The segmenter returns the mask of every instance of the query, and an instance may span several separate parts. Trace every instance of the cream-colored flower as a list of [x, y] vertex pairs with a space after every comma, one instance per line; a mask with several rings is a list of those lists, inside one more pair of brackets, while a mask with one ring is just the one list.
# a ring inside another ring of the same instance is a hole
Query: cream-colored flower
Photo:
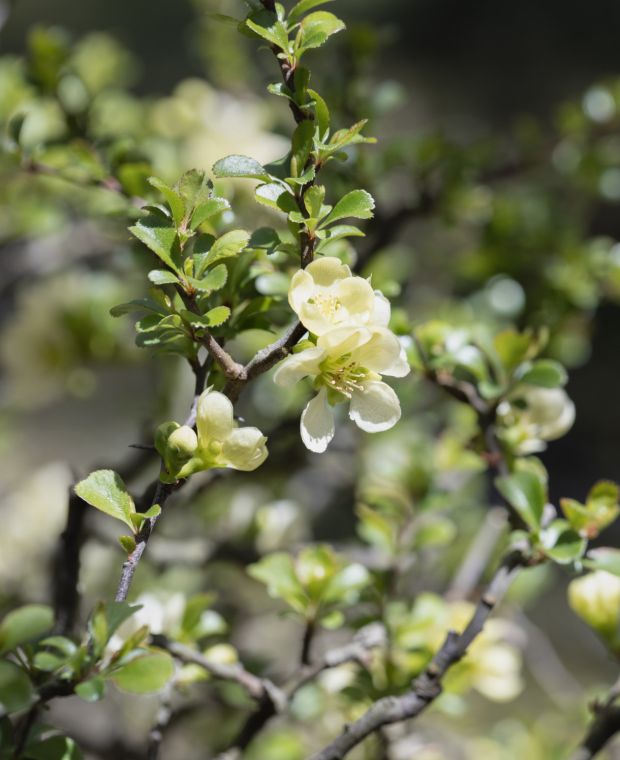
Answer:
[[571, 581], [568, 588], [568, 600], [571, 607], [586, 623], [596, 630], [610, 646], [617, 646], [620, 642], [620, 578], [605, 571], [594, 571]]
[[343, 326], [335, 328], [319, 337], [317, 345], [290, 356], [280, 365], [274, 377], [276, 384], [290, 386], [306, 376], [315, 377], [314, 383], [318, 393], [308, 404], [302, 413], [300, 426], [302, 439], [307, 448], [318, 453], [325, 451], [335, 432], [332, 404], [350, 401], [349, 416], [363, 431], [374, 433], [390, 429], [401, 417], [400, 401], [391, 387], [381, 380], [382, 375], [401, 377], [407, 375], [410, 369], [398, 338], [385, 327], [355, 327]]
[[523, 391], [519, 391], [517, 400], [524, 404], [524, 408], [507, 401], [502, 403], [498, 410], [500, 417], [505, 419], [508, 425], [506, 436], [520, 454], [529, 454], [543, 451], [546, 447], [546, 442], [560, 438], [570, 430], [575, 420], [575, 406], [565, 390], [557, 388], [530, 387]]
[[[198, 401], [196, 422], [197, 432], [187, 426], [180, 426], [165, 434], [165, 440], [159, 449], [164, 459], [170, 476], [176, 479], [185, 478], [198, 471], [214, 468], [230, 468], [245, 471], [255, 470], [264, 462], [268, 455], [266, 444], [267, 439], [257, 427], [239, 427], [234, 418], [233, 404], [225, 395], [209, 388], [203, 392]], [[175, 423], [165, 423], [161, 428], [174, 427]]]
[[289, 292], [289, 303], [298, 316], [303, 325], [313, 334], [320, 336], [338, 326], [359, 326], [372, 325], [386, 327], [389, 321], [390, 315], [390, 304], [380, 292], [373, 290], [368, 280], [358, 276], [353, 276], [350, 269], [336, 257], [323, 257], [312, 262], [305, 269], [297, 271], [292, 279]]

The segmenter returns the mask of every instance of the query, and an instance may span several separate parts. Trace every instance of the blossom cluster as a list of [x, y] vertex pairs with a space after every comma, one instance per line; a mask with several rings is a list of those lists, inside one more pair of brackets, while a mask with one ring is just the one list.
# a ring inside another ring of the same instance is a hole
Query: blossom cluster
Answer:
[[388, 327], [390, 316], [390, 304], [380, 291], [374, 291], [368, 279], [352, 275], [350, 268], [334, 257], [324, 257], [313, 262], [293, 276], [289, 292], [289, 303], [309, 333], [309, 338], [300, 345], [298, 350], [282, 362], [274, 376], [275, 383], [289, 387], [307, 376], [312, 378], [316, 394], [303, 411], [300, 424], [302, 440], [309, 450], [319, 453], [324, 452], [334, 436], [335, 430], [332, 407], [343, 402], [349, 402], [349, 417], [364, 431], [373, 433], [386, 430], [394, 426], [401, 416], [400, 402], [392, 388], [382, 381], [382, 376], [403, 377], [409, 373], [410, 368], [400, 341]]
[[180, 426], [175, 422], [166, 423], [159, 428], [156, 438], [156, 446], [163, 459], [169, 478], [173, 480], [184, 478], [198, 471], [214, 468], [230, 468], [245, 471], [252, 471], [258, 468], [267, 458], [266, 438], [257, 427], [239, 427], [234, 418], [233, 406], [230, 400], [223, 394], [209, 388], [201, 394], [197, 404], [196, 423], [197, 432], [187, 425]]

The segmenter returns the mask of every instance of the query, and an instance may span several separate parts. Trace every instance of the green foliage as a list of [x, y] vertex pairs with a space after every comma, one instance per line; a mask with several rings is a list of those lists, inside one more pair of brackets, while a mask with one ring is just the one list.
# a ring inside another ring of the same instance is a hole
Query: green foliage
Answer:
[[317, 621], [328, 627], [339, 627], [345, 621], [340, 608], [356, 602], [360, 594], [370, 581], [369, 572], [359, 563], [346, 564], [327, 544], [302, 549], [295, 559], [286, 553], [276, 553], [266, 556], [248, 568], [249, 575], [267, 586], [270, 595], [283, 601], [296, 613], [307, 621]]
[[53, 627], [53, 613], [50, 607], [37, 604], [31, 604], [15, 610], [6, 615], [0, 624], [0, 656], [40, 637]]

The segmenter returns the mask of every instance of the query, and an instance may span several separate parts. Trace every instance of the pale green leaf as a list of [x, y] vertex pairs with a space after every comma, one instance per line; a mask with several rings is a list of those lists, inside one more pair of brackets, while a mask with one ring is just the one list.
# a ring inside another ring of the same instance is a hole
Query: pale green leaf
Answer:
[[109, 515], [123, 522], [133, 530], [131, 516], [135, 511], [135, 506], [132, 498], [119, 475], [111, 470], [99, 470], [92, 473], [84, 480], [75, 486], [75, 491], [78, 496], [92, 506]]

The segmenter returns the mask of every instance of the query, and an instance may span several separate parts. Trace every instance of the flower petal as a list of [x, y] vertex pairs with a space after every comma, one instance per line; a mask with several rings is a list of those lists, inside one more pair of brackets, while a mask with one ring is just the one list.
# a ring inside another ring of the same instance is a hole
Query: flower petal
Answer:
[[372, 313], [370, 319], [370, 324], [374, 326], [380, 326], [387, 327], [389, 323], [391, 314], [391, 306], [389, 301], [380, 291], [376, 290], [374, 293], [375, 298]]
[[401, 349], [398, 358], [393, 363], [382, 370], [382, 374], [384, 374], [393, 377], [404, 377], [408, 375], [411, 369], [409, 364], [404, 346], [401, 345]]
[[391, 387], [382, 382], [374, 381], [366, 384], [362, 390], [353, 392], [350, 405], [349, 416], [362, 430], [372, 433], [384, 431], [394, 426], [401, 416], [400, 403], [398, 397]]
[[309, 348], [288, 357], [279, 365], [274, 375], [273, 379], [275, 383], [283, 387], [290, 387], [305, 377], [320, 374], [319, 364], [323, 360], [325, 353], [323, 349], [318, 347]]
[[368, 281], [360, 277], [349, 277], [340, 281], [334, 290], [342, 306], [346, 311], [352, 323], [361, 325], [367, 323], [369, 318], [375, 307], [375, 295]]
[[223, 442], [221, 457], [226, 461], [228, 466], [238, 470], [247, 471], [253, 471], [262, 464], [269, 454], [265, 445], [267, 439], [260, 430], [254, 427], [235, 428]]
[[351, 271], [349, 267], [345, 265], [336, 257], [325, 256], [315, 260], [308, 265], [305, 270], [312, 278], [317, 286], [324, 287], [328, 287], [334, 284], [338, 280], [351, 277]]
[[376, 327], [372, 331], [368, 330], [370, 337], [354, 351], [352, 359], [361, 366], [374, 372], [390, 374], [390, 370], [396, 368], [399, 372], [400, 364], [400, 359], [402, 348], [399, 340], [388, 328]]
[[209, 440], [224, 440], [234, 428], [233, 406], [230, 400], [223, 394], [216, 391], [206, 390], [199, 398], [197, 410], [197, 427], [200, 440], [202, 445]]
[[327, 401], [327, 391], [323, 387], [318, 394], [308, 403], [302, 414], [300, 424], [301, 437], [304, 444], [309, 450], [318, 453], [323, 453], [334, 436], [335, 432], [333, 413], [331, 408]]
[[307, 270], [298, 270], [293, 276], [290, 283], [288, 299], [291, 307], [297, 314], [302, 307], [312, 296], [315, 291], [315, 284], [313, 279]]

